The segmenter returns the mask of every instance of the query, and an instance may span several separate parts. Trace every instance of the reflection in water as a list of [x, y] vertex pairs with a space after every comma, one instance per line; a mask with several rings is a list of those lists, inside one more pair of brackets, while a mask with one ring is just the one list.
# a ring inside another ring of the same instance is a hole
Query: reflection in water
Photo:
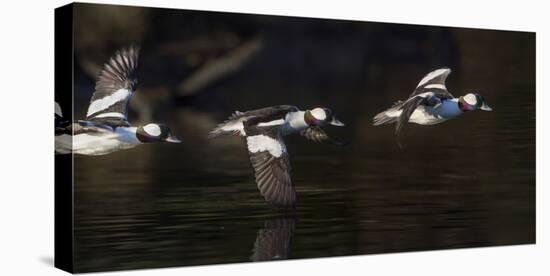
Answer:
[[263, 228], [258, 231], [251, 258], [252, 261], [263, 261], [283, 259], [287, 259], [290, 253], [291, 240], [294, 234], [295, 224], [295, 218], [283, 217], [285, 218], [278, 218], [266, 220]]

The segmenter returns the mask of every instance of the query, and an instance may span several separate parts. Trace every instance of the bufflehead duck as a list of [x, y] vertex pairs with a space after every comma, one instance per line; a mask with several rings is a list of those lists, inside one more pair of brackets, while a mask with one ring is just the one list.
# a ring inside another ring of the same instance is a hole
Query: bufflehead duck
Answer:
[[[86, 120], [80, 120], [67, 126], [65, 134], [70, 133], [73, 139], [62, 138], [62, 130], [56, 140], [56, 153], [71, 153], [86, 155], [102, 155], [111, 153], [119, 150], [132, 148], [142, 143], [163, 142], [179, 143], [180, 141], [171, 134], [171, 129], [162, 124], [152, 123], [136, 127], [131, 125], [127, 119], [127, 106], [137, 86], [136, 70], [138, 65], [138, 50], [135, 46], [119, 51], [105, 64], [97, 79], [94, 93], [87, 111]], [[56, 134], [58, 133], [57, 118], [61, 115], [60, 108], [56, 105]]]
[[69, 154], [71, 151], [70, 147], [72, 140], [71, 122], [67, 120], [63, 117], [62, 111], [60, 105], [55, 101], [55, 154]]
[[63, 116], [62, 111], [60, 106], [56, 101], [55, 104], [55, 135], [57, 136], [65, 134], [70, 134], [67, 132], [67, 128], [70, 124], [70, 122], [66, 120]]
[[224, 135], [233, 135], [245, 137], [251, 163], [254, 170], [256, 183], [265, 200], [276, 207], [286, 208], [295, 206], [296, 198], [295, 190], [292, 184], [290, 173], [291, 169], [287, 149], [283, 140], [283, 136], [299, 132], [303, 137], [316, 142], [327, 141], [338, 143], [331, 139], [321, 127], [328, 125], [343, 126], [345, 125], [334, 117], [328, 108], [317, 108], [303, 111], [294, 106], [286, 105], [281, 105], [244, 112], [236, 112], [225, 121], [209, 133], [209, 137], [216, 137]]
[[416, 88], [406, 101], [397, 101], [394, 106], [376, 115], [373, 119], [373, 126], [397, 123], [395, 132], [398, 137], [402, 129], [407, 122], [423, 125], [431, 125], [440, 123], [459, 116], [468, 111], [480, 110], [487, 111], [492, 111], [492, 108], [487, 105], [484, 98], [480, 95], [476, 93], [469, 93], [456, 99], [448, 90], [445, 85], [445, 80], [452, 71], [448, 68], [441, 68], [427, 74], [418, 84]]

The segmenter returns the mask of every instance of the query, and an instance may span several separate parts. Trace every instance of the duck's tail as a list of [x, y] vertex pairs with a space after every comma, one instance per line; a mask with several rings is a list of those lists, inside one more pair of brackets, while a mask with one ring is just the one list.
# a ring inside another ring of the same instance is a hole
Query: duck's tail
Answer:
[[229, 119], [217, 125], [213, 130], [208, 133], [208, 138], [213, 138], [221, 136], [230, 135], [239, 135], [244, 136], [244, 127], [243, 123], [244, 117], [242, 116], [242, 112], [237, 111], [229, 117]]
[[384, 111], [377, 114], [373, 119], [373, 125], [375, 126], [389, 124], [397, 122], [399, 118], [402, 111], [401, 108], [404, 102], [398, 101], [390, 108]]

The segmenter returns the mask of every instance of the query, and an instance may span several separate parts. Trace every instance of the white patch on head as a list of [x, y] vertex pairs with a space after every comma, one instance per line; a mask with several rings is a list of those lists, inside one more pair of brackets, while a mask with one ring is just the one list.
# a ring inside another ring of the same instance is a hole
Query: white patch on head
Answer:
[[161, 131], [160, 127], [156, 124], [149, 124], [143, 127], [143, 128], [146, 133], [152, 136], [160, 136], [161, 132]]
[[286, 121], [283, 119], [277, 119], [279, 120], [275, 120], [268, 122], [263, 122], [258, 124], [259, 127], [267, 126], [271, 126], [280, 125], [284, 123]]
[[55, 103], [55, 114], [61, 117], [63, 117], [62, 112], [60, 105], [56, 102]]
[[262, 135], [258, 135], [254, 136], [250, 136], [246, 138], [247, 142], [248, 150], [249, 152], [254, 153], [268, 151], [272, 156], [276, 157], [280, 157], [286, 150], [286, 146], [275, 139], [268, 136]]
[[316, 108], [312, 110], [311, 109], [311, 114], [318, 120], [325, 120], [327, 116], [326, 115], [325, 110], [321, 108]]
[[470, 105], [476, 105], [477, 103], [477, 99], [475, 95], [471, 93], [468, 94], [463, 97], [466, 103], [468, 103]]
[[427, 89], [439, 89], [446, 90], [446, 86], [443, 84], [430, 84], [425, 87]]
[[133, 93], [129, 90], [124, 88], [116, 91], [112, 94], [101, 99], [96, 100], [91, 103], [89, 107], [87, 112], [87, 116], [89, 116], [95, 113], [108, 108], [113, 105], [119, 102], [126, 100]]
[[427, 83], [433, 79], [451, 71], [447, 68], [441, 68], [443, 69], [438, 69], [434, 71], [431, 72], [422, 79], [417, 86], [418, 87], [419, 87]]

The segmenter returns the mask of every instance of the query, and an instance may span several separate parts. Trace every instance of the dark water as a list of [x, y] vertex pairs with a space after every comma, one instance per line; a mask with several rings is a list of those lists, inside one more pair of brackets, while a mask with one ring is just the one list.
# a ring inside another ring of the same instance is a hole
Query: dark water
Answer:
[[[434, 127], [410, 127], [406, 148], [399, 150], [392, 139], [392, 127], [375, 129], [367, 125], [352, 125], [340, 135], [361, 137], [360, 132], [367, 132], [363, 140], [355, 140], [346, 148], [302, 142], [300, 136], [287, 139], [293, 167], [293, 178], [299, 197], [298, 209], [292, 213], [279, 212], [266, 205], [255, 186], [244, 146], [238, 138], [230, 138], [218, 141], [190, 140], [180, 145], [150, 145], [101, 157], [76, 157], [76, 263], [80, 271], [206, 264], [289, 258], [302, 258], [419, 250], [530, 243], [535, 241], [535, 149], [532, 99], [520, 100], [501, 97], [492, 102], [496, 112], [468, 114], [458, 120]], [[496, 125], [495, 120], [502, 115], [505, 125]]]
[[[329, 29], [329, 34], [308, 33], [304, 35], [270, 32], [276, 39], [266, 36], [264, 49], [246, 69], [180, 106], [168, 103], [157, 113], [155, 120], [169, 123], [185, 142], [177, 145], [153, 144], [98, 157], [75, 156], [75, 211], [76, 267], [78, 272], [319, 257], [531, 243], [535, 243], [535, 107], [534, 36], [530, 34], [450, 29], [419, 32], [428, 35], [416, 37], [421, 26], [398, 27], [387, 30], [376, 28], [364, 40], [363, 33], [331, 36], [330, 31], [341, 34], [341, 29]], [[235, 137], [206, 140], [206, 133], [235, 109], [244, 110], [285, 103], [310, 108], [320, 104], [330, 107], [347, 127], [326, 130], [334, 137], [352, 142], [345, 147], [311, 143], [296, 135], [286, 139], [293, 169], [292, 176], [300, 200], [294, 212], [277, 211], [266, 204], [256, 188], [243, 141]], [[376, 113], [408, 95], [423, 75], [443, 64], [454, 70], [446, 84], [456, 97], [475, 90], [484, 95], [494, 112], [477, 111], [435, 126], [407, 125], [403, 139], [404, 148], [400, 149], [393, 138], [393, 126], [373, 127], [370, 120]], [[93, 90], [93, 82], [76, 82], [87, 92]], [[85, 106], [89, 95], [80, 94], [77, 105]], [[147, 86], [138, 92], [147, 93]]]

